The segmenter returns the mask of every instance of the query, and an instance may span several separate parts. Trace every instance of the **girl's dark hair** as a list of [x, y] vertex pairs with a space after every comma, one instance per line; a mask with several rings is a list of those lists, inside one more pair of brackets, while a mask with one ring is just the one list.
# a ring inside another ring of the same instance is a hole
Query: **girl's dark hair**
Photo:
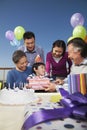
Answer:
[[67, 43], [67, 47], [68, 46], [71, 44], [72, 44], [74, 48], [78, 48], [80, 50], [81, 54], [82, 57], [86, 58], [87, 56], [87, 45], [83, 39], [81, 38], [77, 38], [79, 37], [75, 38], [71, 40]]
[[35, 69], [33, 68], [38, 69], [38, 67], [42, 65], [44, 66], [46, 65], [42, 62], [36, 62], [38, 63], [34, 63], [32, 67], [32, 71], [35, 75], [37, 73], [33, 70]]
[[13, 53], [12, 58], [12, 59], [14, 63], [18, 63], [21, 58], [25, 56], [26, 58], [26, 54], [21, 50], [17, 50]]
[[52, 48], [52, 52], [54, 47], [59, 47], [63, 48], [63, 53], [62, 54], [63, 56], [66, 50], [66, 45], [64, 41], [62, 40], [56, 40], [53, 44]]

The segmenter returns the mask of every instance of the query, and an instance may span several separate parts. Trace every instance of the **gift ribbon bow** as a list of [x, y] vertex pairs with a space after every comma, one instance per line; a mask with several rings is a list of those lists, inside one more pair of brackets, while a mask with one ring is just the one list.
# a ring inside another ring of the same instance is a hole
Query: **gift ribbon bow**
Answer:
[[34, 113], [26, 119], [23, 125], [22, 130], [30, 130], [28, 129], [36, 125], [45, 121], [59, 119], [67, 118], [72, 116], [73, 117], [84, 119], [87, 119], [87, 95], [82, 95], [82, 94], [78, 92], [70, 95], [69, 93], [62, 88], [60, 88], [60, 92], [63, 98], [60, 100], [60, 104], [64, 107], [62, 108], [53, 109], [45, 110], [40, 110]]

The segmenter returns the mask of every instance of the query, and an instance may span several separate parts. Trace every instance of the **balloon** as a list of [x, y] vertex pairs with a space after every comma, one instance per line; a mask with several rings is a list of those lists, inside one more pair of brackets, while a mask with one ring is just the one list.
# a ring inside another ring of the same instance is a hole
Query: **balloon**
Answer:
[[68, 38], [67, 42], [68, 42], [76, 37], [72, 36]]
[[21, 26], [17, 26], [14, 30], [15, 37], [17, 40], [21, 40], [23, 37], [24, 32], [25, 34], [25, 29]]
[[86, 37], [84, 39], [85, 43], [87, 43], [87, 34]]
[[84, 23], [84, 18], [81, 13], [76, 13], [74, 14], [73, 14], [70, 20], [71, 25], [72, 27], [76, 27], [78, 25], [83, 25]]
[[79, 37], [83, 39], [86, 37], [86, 30], [83, 26], [79, 25], [77, 26], [73, 29], [73, 36], [75, 37]]
[[19, 46], [20, 45], [20, 41], [18, 41], [18, 40], [14, 38], [14, 40], [12, 41], [10, 41], [11, 46]]
[[16, 46], [14, 42], [12, 41], [10, 41], [10, 45], [12, 46]]
[[10, 30], [9, 30], [5, 33], [5, 37], [9, 40], [12, 41], [14, 38], [14, 32]]

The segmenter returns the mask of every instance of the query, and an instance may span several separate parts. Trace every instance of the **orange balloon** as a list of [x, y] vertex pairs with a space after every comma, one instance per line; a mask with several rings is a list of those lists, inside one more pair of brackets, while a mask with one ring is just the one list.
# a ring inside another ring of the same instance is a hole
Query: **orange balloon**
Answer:
[[87, 44], [87, 34], [84, 40]]

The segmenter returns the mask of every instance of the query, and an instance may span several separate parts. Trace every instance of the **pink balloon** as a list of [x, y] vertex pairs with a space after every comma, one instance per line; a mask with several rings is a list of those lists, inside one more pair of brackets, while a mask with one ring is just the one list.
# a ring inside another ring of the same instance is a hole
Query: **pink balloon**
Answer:
[[12, 41], [14, 38], [14, 32], [10, 30], [9, 30], [5, 33], [5, 37], [9, 40]]
[[84, 18], [81, 13], [76, 13], [74, 14], [73, 14], [70, 20], [71, 25], [72, 27], [76, 27], [78, 25], [83, 25], [84, 23]]

